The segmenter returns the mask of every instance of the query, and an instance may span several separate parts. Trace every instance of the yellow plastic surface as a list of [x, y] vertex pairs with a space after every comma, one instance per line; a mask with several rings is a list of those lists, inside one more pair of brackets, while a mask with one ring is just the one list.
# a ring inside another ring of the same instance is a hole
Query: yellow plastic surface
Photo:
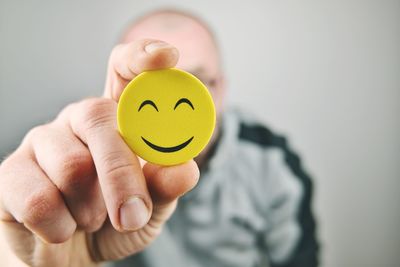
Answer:
[[120, 133], [132, 151], [146, 161], [162, 165], [176, 165], [187, 161], [197, 156], [205, 147], [209, 141], [214, 130], [216, 117], [214, 104], [208, 89], [194, 76], [184, 71], [172, 68], [167, 69], [143, 72], [132, 80], [125, 88], [120, 98], [118, 106], [118, 126]]

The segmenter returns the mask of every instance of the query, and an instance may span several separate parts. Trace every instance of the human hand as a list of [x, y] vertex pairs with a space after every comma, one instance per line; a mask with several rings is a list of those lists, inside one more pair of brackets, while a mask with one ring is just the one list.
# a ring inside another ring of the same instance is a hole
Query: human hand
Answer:
[[29, 266], [92, 266], [101, 261], [119, 259], [143, 250], [158, 236], [163, 225], [175, 209], [177, 198], [193, 188], [198, 181], [199, 171], [193, 160], [177, 166], [163, 167], [148, 163], [141, 166], [139, 160], [127, 146], [117, 131], [116, 120], [117, 103], [125, 85], [139, 73], [145, 70], [174, 67], [178, 59], [178, 51], [168, 44], [154, 40], [141, 40], [132, 43], [118, 45], [111, 54], [108, 69], [104, 97], [88, 99], [67, 106], [53, 122], [32, 129], [26, 136], [18, 149], [0, 165], [0, 217], [7, 240], [13, 252]]

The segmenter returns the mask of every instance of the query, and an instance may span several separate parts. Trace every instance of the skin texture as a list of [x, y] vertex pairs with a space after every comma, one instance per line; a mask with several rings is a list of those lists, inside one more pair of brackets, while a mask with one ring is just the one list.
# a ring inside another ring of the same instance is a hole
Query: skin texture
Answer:
[[[18, 149], [0, 164], [0, 217], [3, 235], [9, 248], [9, 259], [17, 257], [30, 266], [96, 266], [102, 261], [120, 259], [144, 249], [158, 236], [163, 225], [175, 209], [178, 198], [196, 186], [200, 173], [194, 160], [178, 166], [163, 167], [143, 162], [134, 155], [117, 132], [116, 119], [117, 102], [125, 85], [139, 73], [145, 70], [168, 68], [176, 66], [194, 73], [210, 87], [219, 115], [222, 109], [223, 83], [218, 54], [213, 38], [204, 26], [194, 19], [177, 13], [161, 12], [147, 17], [128, 30], [122, 43], [115, 47], [110, 55], [104, 97], [86, 99], [69, 105], [50, 123], [36, 127], [28, 132]], [[161, 22], [173, 23], [169, 30], [159, 28]], [[195, 160], [200, 164], [207, 153], [207, 149]]]

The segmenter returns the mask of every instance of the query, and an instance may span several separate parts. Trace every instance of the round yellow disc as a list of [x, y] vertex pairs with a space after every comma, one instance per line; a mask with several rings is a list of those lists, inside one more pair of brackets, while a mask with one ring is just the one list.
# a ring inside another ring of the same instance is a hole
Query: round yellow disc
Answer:
[[202, 151], [209, 141], [214, 130], [216, 117], [214, 104], [208, 89], [194, 76], [179, 69], [165, 69], [143, 72], [132, 80], [125, 88], [120, 98], [118, 106], [118, 128], [127, 145], [139, 156], [147, 161], [162, 165], [173, 165], [185, 162], [195, 157]]

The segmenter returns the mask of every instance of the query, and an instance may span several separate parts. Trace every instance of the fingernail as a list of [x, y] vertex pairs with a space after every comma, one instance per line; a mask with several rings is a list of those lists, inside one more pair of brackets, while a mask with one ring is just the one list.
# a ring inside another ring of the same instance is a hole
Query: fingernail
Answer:
[[169, 44], [164, 42], [154, 42], [145, 46], [145, 51], [148, 53], [152, 53], [160, 49], [171, 48], [173, 47]]
[[120, 220], [123, 230], [136, 230], [144, 226], [148, 222], [149, 216], [149, 212], [144, 202], [141, 198], [137, 197], [132, 197], [123, 204], [120, 209]]

